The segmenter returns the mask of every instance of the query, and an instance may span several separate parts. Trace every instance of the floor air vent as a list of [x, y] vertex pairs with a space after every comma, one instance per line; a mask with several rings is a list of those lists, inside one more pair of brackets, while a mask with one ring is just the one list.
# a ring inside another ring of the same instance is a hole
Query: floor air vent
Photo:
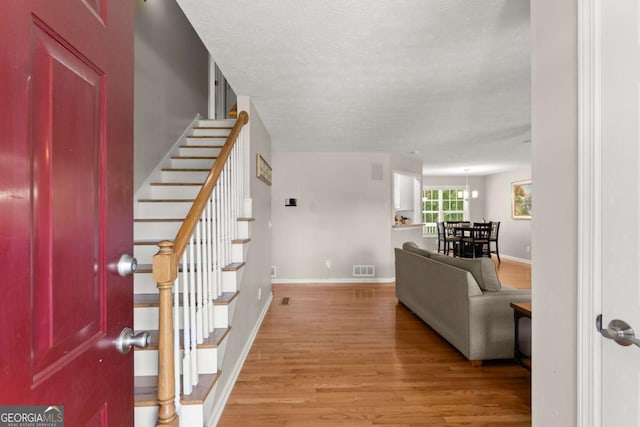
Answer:
[[288, 297], [283, 297], [281, 301], [281, 305], [288, 305], [290, 300], [290, 298]]
[[371, 277], [375, 276], [375, 266], [373, 265], [353, 265], [353, 276], [356, 277]]

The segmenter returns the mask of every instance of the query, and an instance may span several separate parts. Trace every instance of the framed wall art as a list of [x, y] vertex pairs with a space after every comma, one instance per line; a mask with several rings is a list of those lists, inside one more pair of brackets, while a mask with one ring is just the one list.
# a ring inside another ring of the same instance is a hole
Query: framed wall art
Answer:
[[532, 182], [530, 179], [511, 183], [512, 214], [512, 219], [531, 219], [532, 211]]
[[256, 165], [256, 173], [258, 178], [270, 186], [272, 185], [272, 170], [270, 166], [263, 157], [259, 154], [257, 154]]

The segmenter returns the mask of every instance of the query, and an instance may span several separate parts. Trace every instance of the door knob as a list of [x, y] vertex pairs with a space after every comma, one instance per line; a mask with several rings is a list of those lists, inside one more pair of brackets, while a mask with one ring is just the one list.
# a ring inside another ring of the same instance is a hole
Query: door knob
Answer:
[[640, 347], [640, 339], [636, 338], [633, 328], [627, 323], [621, 320], [617, 319], [610, 321], [608, 327], [604, 329], [602, 327], [602, 316], [601, 314], [596, 317], [596, 326], [598, 331], [606, 338], [613, 340], [620, 345], [625, 346], [629, 346], [633, 344]]
[[119, 274], [123, 277], [134, 273], [137, 269], [137, 259], [125, 253], [121, 255], [117, 265], [117, 270]]
[[133, 345], [134, 346], [140, 348], [145, 348], [149, 345], [151, 337], [149, 331], [142, 331], [135, 335], [133, 330], [127, 327], [122, 330], [120, 335], [116, 341], [116, 347], [118, 351], [124, 354], [128, 353]]

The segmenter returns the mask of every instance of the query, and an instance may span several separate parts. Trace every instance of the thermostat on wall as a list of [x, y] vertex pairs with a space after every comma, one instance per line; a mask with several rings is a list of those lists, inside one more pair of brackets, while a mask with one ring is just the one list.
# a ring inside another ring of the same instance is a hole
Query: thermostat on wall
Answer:
[[296, 207], [297, 205], [297, 199], [295, 198], [286, 198], [285, 201], [285, 206], [288, 207]]

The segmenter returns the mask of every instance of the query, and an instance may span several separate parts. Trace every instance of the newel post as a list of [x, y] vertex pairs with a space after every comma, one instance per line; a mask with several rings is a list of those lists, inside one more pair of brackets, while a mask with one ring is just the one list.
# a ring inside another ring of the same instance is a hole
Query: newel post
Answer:
[[159, 408], [157, 426], [178, 426], [178, 419], [174, 402], [175, 396], [174, 368], [173, 336], [174, 336], [172, 292], [173, 284], [177, 276], [177, 262], [174, 252], [174, 243], [169, 241], [158, 242], [159, 252], [153, 256], [153, 278], [159, 290], [159, 332], [158, 355], [159, 364], [158, 387], [158, 396]]

